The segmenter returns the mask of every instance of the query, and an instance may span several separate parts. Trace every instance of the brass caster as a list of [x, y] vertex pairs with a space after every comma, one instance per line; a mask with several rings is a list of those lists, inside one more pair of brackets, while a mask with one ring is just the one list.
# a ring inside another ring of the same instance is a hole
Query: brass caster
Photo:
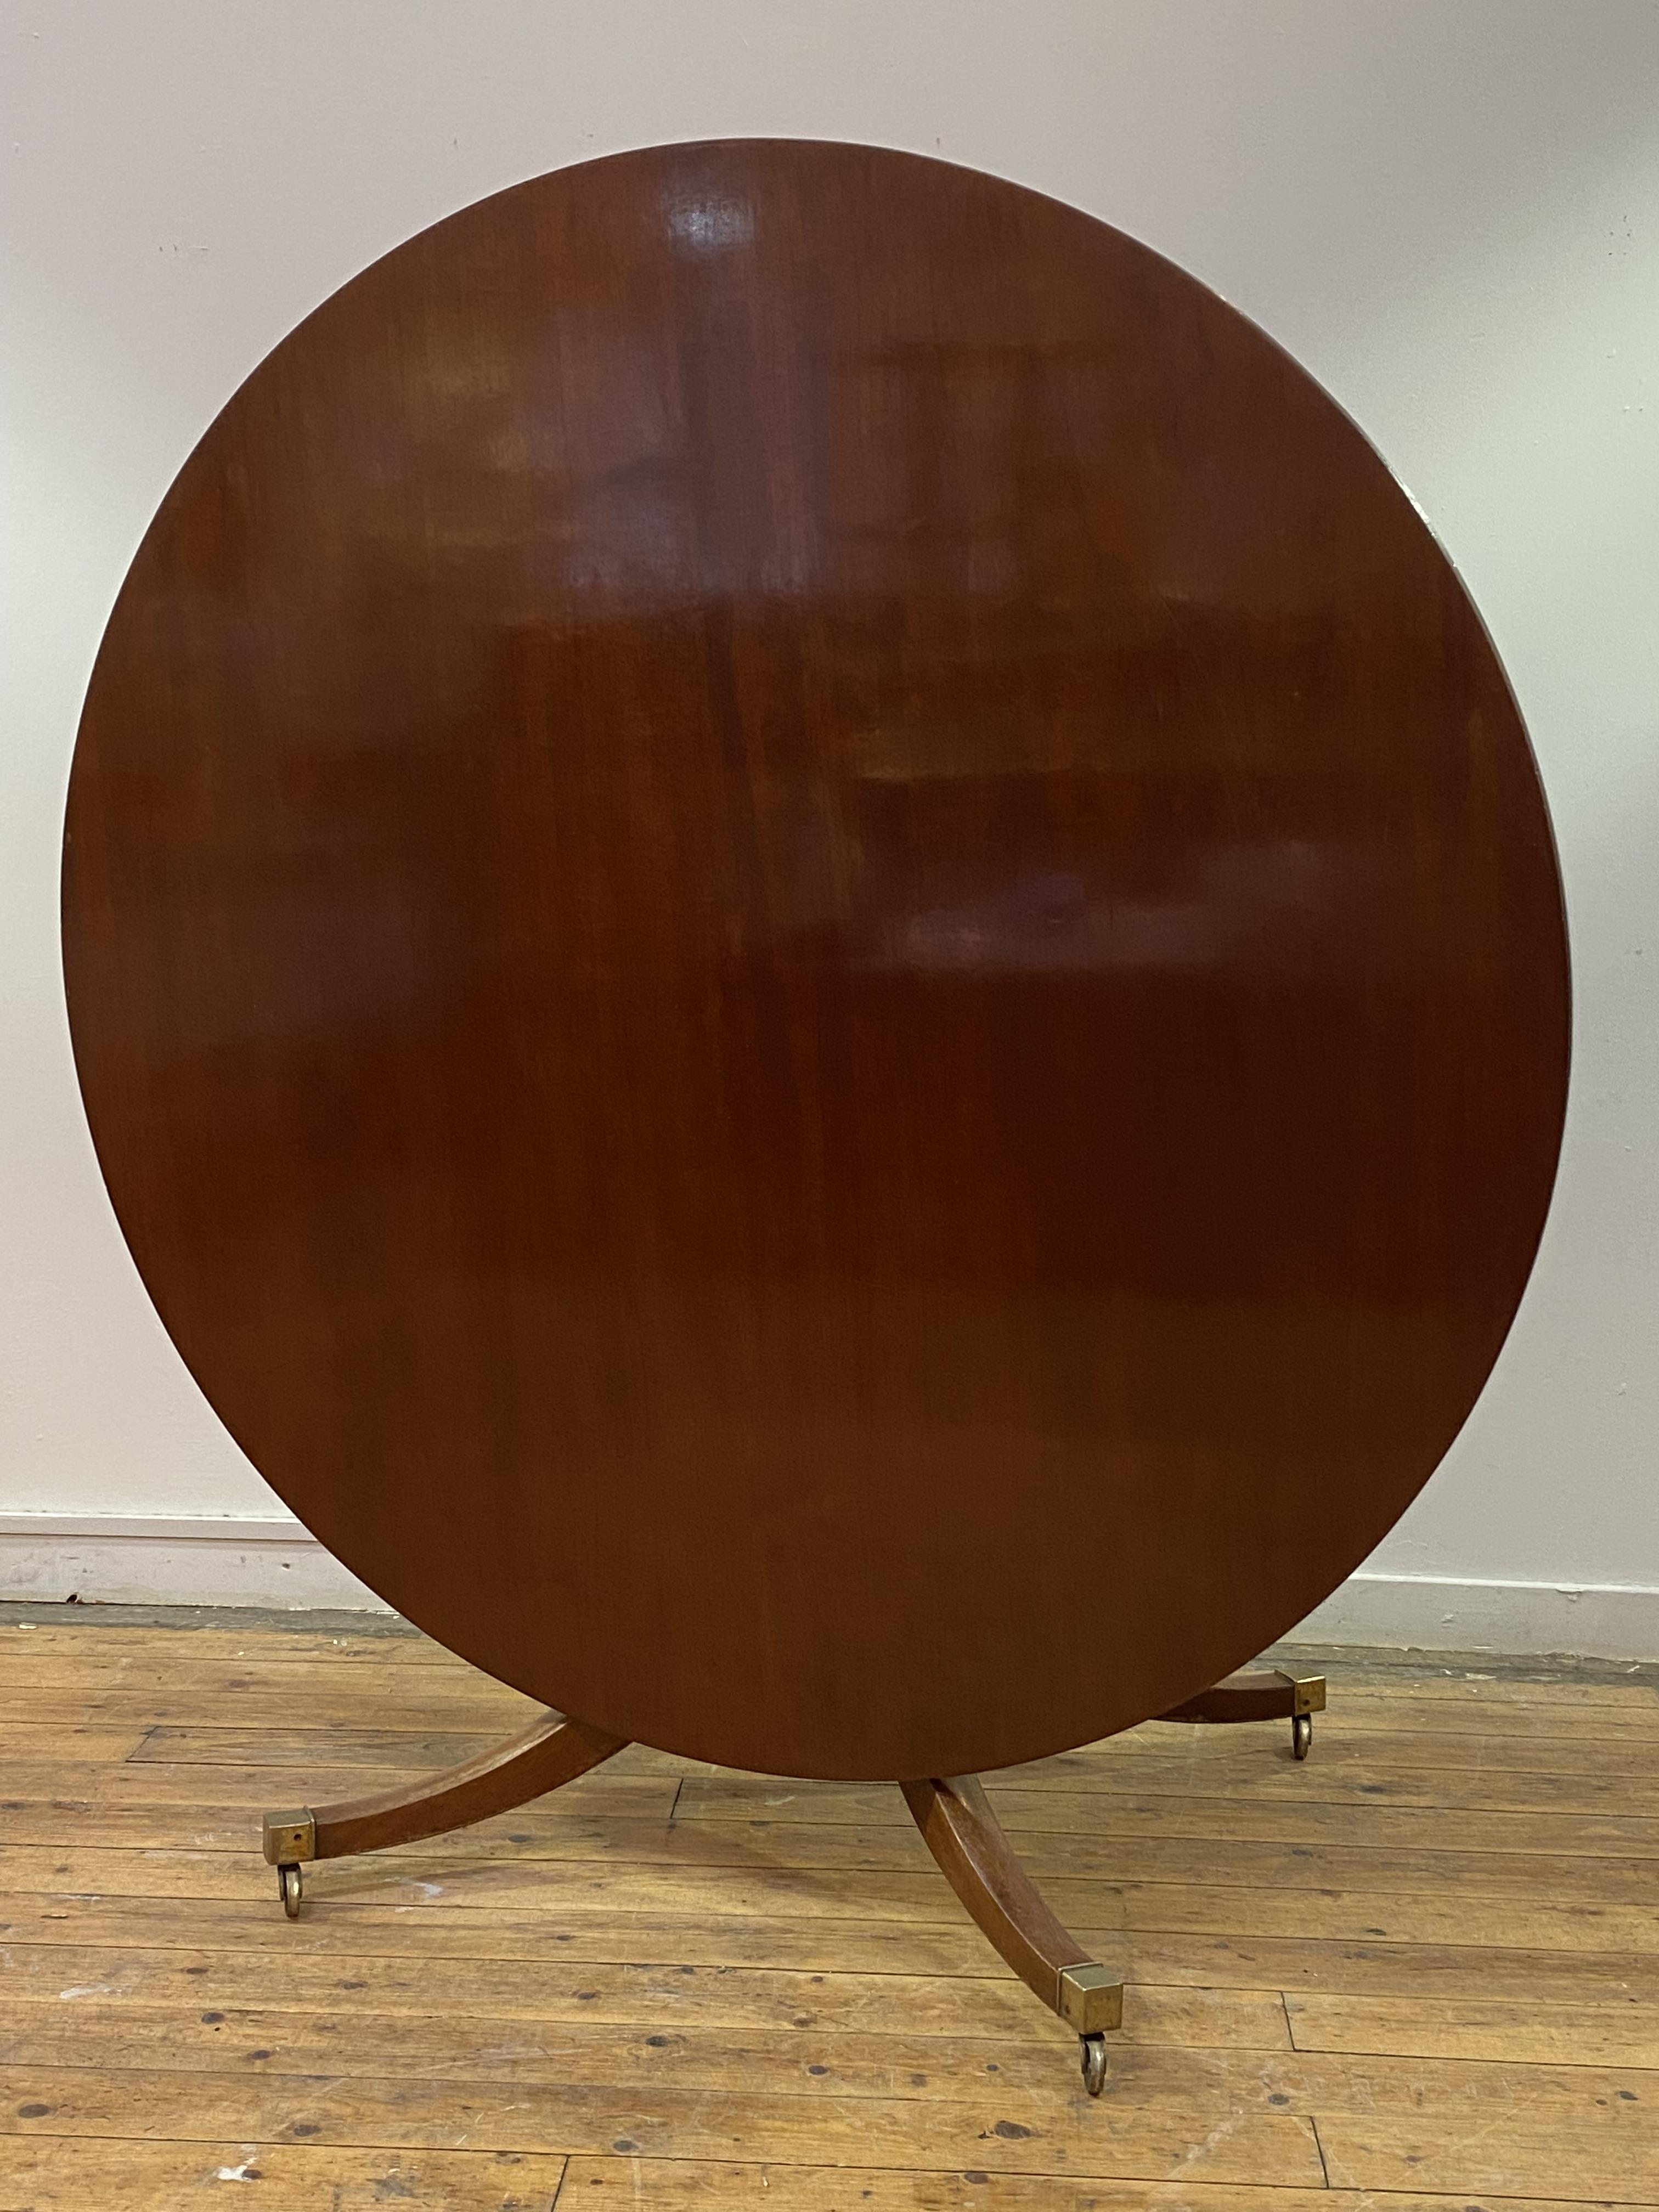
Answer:
[[279, 1893], [286, 1917], [294, 1920], [299, 1917], [302, 1892], [302, 1878], [301, 1866], [291, 1863], [278, 1867]]
[[1107, 2073], [1107, 2050], [1105, 2036], [1101, 2033], [1090, 2033], [1079, 2037], [1081, 2069], [1085, 2089], [1091, 2097], [1101, 2095]]
[[1311, 1714], [1298, 1714], [1293, 1717], [1291, 1723], [1291, 1740], [1293, 1756], [1297, 1761], [1306, 1759], [1311, 1745], [1313, 1727]]

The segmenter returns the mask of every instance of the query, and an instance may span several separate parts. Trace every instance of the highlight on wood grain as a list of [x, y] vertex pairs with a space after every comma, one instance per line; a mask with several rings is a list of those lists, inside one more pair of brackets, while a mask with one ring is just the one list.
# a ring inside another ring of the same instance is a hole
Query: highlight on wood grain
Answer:
[[[750, 1769], [860, 1779], [981, 1773], [1176, 1709], [1306, 1616], [1387, 1534], [1463, 1425], [1516, 1312], [1550, 1202], [1570, 1048], [1565, 920], [1547, 807], [1516, 702], [1476, 610], [1416, 507], [1342, 409], [1253, 323], [1171, 262], [1078, 208], [961, 165], [852, 143], [753, 138], [639, 148], [516, 184], [398, 245], [307, 314], [223, 405], [166, 495], [117, 598], [88, 685], [69, 786], [63, 868], [64, 970], [77, 1073], [106, 1183], [134, 1260], [189, 1368], [264, 1479], [347, 1567], [486, 1671], [608, 1731]], [[153, 1719], [193, 1727], [207, 1691], [181, 1680]], [[106, 1687], [112, 1723], [150, 1692]]]

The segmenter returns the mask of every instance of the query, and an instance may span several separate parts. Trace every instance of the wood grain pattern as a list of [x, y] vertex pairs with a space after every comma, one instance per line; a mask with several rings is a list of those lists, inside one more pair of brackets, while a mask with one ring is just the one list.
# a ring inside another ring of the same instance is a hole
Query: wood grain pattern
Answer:
[[733, 2087], [725, 2090], [562, 2081], [516, 2094], [512, 2082], [406, 2081], [393, 2072], [274, 2075], [0, 2065], [0, 2135], [106, 2136], [145, 2132], [216, 2137], [327, 2137], [351, 2148], [383, 2148], [391, 2134], [419, 2148], [539, 2151], [561, 2142], [580, 2149], [787, 2163], [798, 2154], [808, 2115], [828, 2162], [896, 2164], [963, 2170], [992, 2142], [1005, 2171], [1046, 2173], [1058, 2162], [1083, 2173], [1122, 2172], [1212, 2183], [1261, 2179], [1276, 2185], [1318, 2185], [1322, 2172], [1312, 2130], [1306, 2118], [1264, 2108], [1239, 2116], [1218, 2101], [1196, 2114], [1149, 2112], [1054, 2094], [1044, 2100], [978, 2083], [958, 2100], [902, 2095], [809, 2099]]
[[[356, 1956], [335, 1941], [325, 1954], [291, 1952], [273, 1936], [269, 1948], [208, 1949], [17, 1945], [2, 1969], [7, 2003], [39, 2008], [11, 2023], [19, 2034], [142, 2036], [141, 2012], [177, 2021], [192, 2006], [241, 2021], [270, 2012], [274, 1991], [289, 2010], [275, 2041], [259, 2033], [246, 2040], [274, 2050], [311, 2031], [296, 2015], [325, 2015], [349, 2027], [364, 2009], [354, 1990], [372, 1990], [382, 2037], [412, 2035], [439, 2067], [462, 2063], [449, 2022], [457, 2015], [565, 2028], [678, 2022], [677, 2033], [712, 2031], [751, 2043], [806, 2025], [830, 2037], [879, 2037], [889, 2053], [940, 2038], [979, 2039], [983, 2056], [1017, 2046], [1025, 2064], [1042, 2054], [1041, 2087], [1054, 2087], [1055, 2045], [1023, 1989], [991, 1973], [977, 1978], [969, 2026], [954, 1979], [902, 1973], [811, 1975], [774, 1967], [687, 1969], [681, 1964], [569, 1963], [551, 1949], [537, 1957], [533, 1973], [508, 1976], [490, 1960], [386, 1960]], [[1278, 1992], [1144, 1986], [1126, 2004], [1122, 2039], [1160, 2045], [1284, 2051], [1291, 2047], [1285, 2010]]]
[[[1068, 1832], [1013, 1828], [1020, 1866], [1040, 1884], [1079, 1877], [1133, 1885], [1194, 1883], [1205, 1887], [1443, 1895], [1449, 1869], [1460, 1893], [1598, 1911], [1609, 1904], [1651, 1907], [1659, 1891], [1659, 1860], [1643, 1857], [1460, 1850], [1449, 1843], [1399, 1849], [1359, 1843], [1340, 1847], [1234, 1839], [1225, 1869], [1216, 1868], [1217, 1832], [1237, 1825], [1212, 1809], [1206, 1820], [1187, 1808], [1187, 1836], [1150, 1821], [1137, 1832], [1114, 1833], [1109, 1817]], [[770, 1867], [805, 1870], [918, 1870], [927, 1863], [903, 1827], [753, 1820], [708, 1822], [668, 1813], [675, 1791], [666, 1789], [559, 1813], [526, 1808], [465, 1846], [470, 1868], [610, 1857], [666, 1866], [742, 1868], [763, 1861]], [[6, 1798], [6, 1838], [28, 1844], [214, 1852], [240, 1860], [246, 1852], [246, 1816], [240, 1804], [203, 1802], [199, 1779], [195, 1792], [155, 1804], [121, 1804], [118, 1790], [100, 1790], [95, 1800]]]
[[[904, 1871], [852, 1864], [859, 1881], [848, 1882], [841, 1868], [787, 1867], [758, 1847], [746, 1863], [708, 1863], [701, 1853], [611, 1862], [595, 1842], [586, 1857], [474, 1855], [461, 1841], [432, 1844], [417, 1862], [396, 1855], [323, 1864], [307, 1882], [307, 1897], [412, 1909], [441, 1896], [460, 1916], [483, 1911], [512, 1914], [599, 1912], [609, 1906], [653, 1912], [670, 1923], [678, 1913], [724, 1915], [740, 1921], [779, 1913], [824, 1923], [827, 1955], [839, 1923], [954, 1924], [960, 1907], [926, 1864]], [[1113, 1963], [1103, 1953], [1125, 1934], [1273, 1937], [1307, 1934], [1358, 1943], [1370, 1938], [1425, 1945], [1471, 1942], [1488, 1947], [1644, 1960], [1648, 1977], [1659, 1973], [1659, 1922], [1650, 1903], [1605, 1903], [1474, 1892], [1455, 1897], [1414, 1890], [1255, 1889], [1227, 1881], [1133, 1881], [1059, 1876], [1044, 1880], [1044, 1895], [1089, 1958]], [[0, 1846], [0, 1885], [13, 1899], [59, 1887], [100, 1893], [121, 1876], [134, 1895], [232, 1900], [265, 1894], [267, 1885], [222, 1852], [173, 1850], [125, 1854], [92, 1848]]]
[[563, 1715], [549, 1712], [526, 1731], [422, 1782], [404, 1782], [383, 1790], [311, 1806], [313, 1857], [319, 1860], [359, 1853], [453, 1832], [563, 1788], [624, 1747], [622, 1743]]
[[[204, 2200], [246, 2185], [257, 2185], [258, 2212], [384, 2212], [387, 2203], [422, 2205], [436, 2212], [550, 2212], [568, 2172], [563, 2158], [506, 2154], [486, 2159], [470, 2153], [415, 2148], [368, 2151], [283, 2142], [252, 2146], [245, 2142], [166, 2142], [56, 2136], [0, 2143], [0, 2174], [28, 2212], [87, 2212], [88, 2206], [121, 2206], [135, 2212], [198, 2212]], [[608, 2168], [626, 2169], [627, 2160], [611, 2159]]]
[[1127, 1727], [1252, 1658], [1369, 1553], [1437, 1462], [1486, 1378], [1533, 1261], [1559, 1147], [1568, 1049], [1565, 939], [1548, 822], [1517, 713], [1477, 616], [1411, 504], [1342, 412], [1255, 326], [1158, 256], [1078, 211], [980, 173], [863, 147], [753, 141], [648, 149], [543, 178], [465, 210], [391, 253], [316, 311], [246, 381], [188, 462], [138, 553], [99, 656], [76, 751], [64, 848], [64, 953], [76, 1060], [100, 1158], [128, 1242], [173, 1341], [252, 1462], [335, 1553], [399, 1609], [503, 1681], [614, 1734], [763, 1771], [859, 1778], [981, 1772]]
[[[714, 1774], [633, 1749], [552, 1799], [457, 1836], [313, 1869], [305, 1917], [283, 1921], [257, 1856], [258, 1812], [291, 1770], [283, 1761], [206, 1757], [204, 1717], [177, 1764], [80, 1733], [70, 1758], [6, 1773], [0, 1827], [0, 2206], [183, 2212], [252, 2167], [278, 2212], [410, 2201], [461, 2212], [551, 2212], [616, 2203], [659, 2212], [1547, 2212], [1659, 2205], [1659, 1954], [1651, 1947], [1653, 1839], [1642, 1816], [1595, 1815], [1601, 1850], [1576, 1855], [1559, 1899], [1506, 1811], [1441, 1811], [1433, 1793], [1458, 1781], [1414, 1720], [1416, 1683], [1381, 1665], [1354, 1686], [1366, 1735], [1396, 1734], [1415, 1805], [1378, 1808], [1390, 1831], [1373, 1849], [1354, 1808], [1337, 1885], [1317, 1859], [1297, 1887], [1291, 1857], [1240, 1855], [1255, 1820], [1283, 1819], [1272, 1756], [1234, 1759], [1235, 1729], [1215, 1794], [1146, 1797], [1133, 1838], [1140, 1875], [1158, 1874], [1158, 1812], [1171, 1816], [1161, 1881], [1107, 1878], [1132, 1749], [1119, 1738], [1070, 1758], [1064, 1786], [999, 1791], [1000, 1814], [1054, 1897], [1116, 1899], [1125, 1926], [1100, 1929], [1103, 1955], [1128, 1984], [1102, 2105], [1072, 2091], [1071, 2039], [1002, 1967], [925, 1859], [897, 1790]], [[273, 1629], [244, 1639], [241, 1680], [281, 1684], [289, 1702], [355, 1682], [367, 1738], [392, 1692], [375, 1667]], [[90, 1701], [136, 1651], [164, 1692], [170, 1645], [88, 1622], [56, 1648]], [[1659, 1751], [1659, 1710], [1641, 1682], [1616, 1701], [1632, 1726], [1602, 1744], [1607, 1779], [1638, 1779]], [[400, 1669], [408, 1728], [487, 1687], [436, 1653]], [[1564, 1709], [1518, 1683], [1500, 1700], [1504, 1747], [1523, 1744], [1517, 1714], [1557, 1741]], [[42, 1670], [27, 1634], [0, 1630], [0, 1687]], [[1334, 1699], [1318, 1750], [1342, 1746], [1346, 1695]], [[246, 1751], [252, 1737], [228, 1694], [224, 1733]], [[1599, 1948], [1621, 1925], [1644, 1948]], [[850, 1799], [860, 1818], [812, 1817]]]
[[[982, 1785], [975, 1776], [942, 1781], [906, 1782], [902, 1791], [924, 1844], [960, 1901], [1001, 1958], [1051, 2010], [1061, 2010], [1061, 1974], [1065, 1968], [1091, 1965], [1088, 1952], [1060, 1922], [1035, 1886], [992, 1811]], [[1105, 2026], [1103, 2015], [1094, 2022], [1097, 2028]]]
[[[961, 2173], [933, 2174], [793, 2166], [786, 2170], [787, 2212], [1582, 2212], [1580, 2200], [1468, 2198], [1390, 2192], [1384, 2200], [1368, 2191], [1243, 2187], [1218, 2189], [1201, 2184], [1073, 2179], [1056, 2173], [1030, 2179], [975, 2169]], [[647, 2205], [656, 2212], [778, 2212], [779, 2170], [750, 2166], [578, 2156], [568, 2161], [566, 2203], [611, 2212], [611, 2207]], [[1626, 2204], [1607, 2201], [1596, 2212], [1626, 2212]]]
[[[125, 2002], [83, 1999], [21, 2009], [0, 2024], [0, 2065], [313, 2080], [348, 2063], [352, 2074], [553, 2092], [575, 2081], [618, 2092], [667, 2087], [804, 2098], [817, 2106], [850, 2098], [897, 2098], [924, 2088], [946, 2102], [971, 2100], [988, 2085], [1038, 2112], [1073, 2102], [1056, 2052], [1057, 2033], [1033, 2034], [1037, 2013], [1027, 2005], [1024, 2033], [962, 2033], [959, 2023], [919, 2031], [895, 2018], [878, 2031], [835, 2032], [815, 2020], [808, 2032], [730, 2031], [700, 2015], [651, 2037], [637, 2020], [514, 2018], [489, 2032], [485, 2018], [463, 2044], [449, 2022], [327, 2005], [301, 2013], [283, 2006], [198, 2005], [137, 2008]], [[1141, 2115], [1211, 2110], [1225, 2102], [1352, 2115], [1466, 2113], [1473, 2124], [1515, 2109], [1510, 2064], [1410, 2055], [1209, 2050], [1158, 2040], [1114, 2049], [1115, 2101]], [[1567, 2132], [1618, 2104], [1643, 2104], [1650, 2071], [1570, 2058], [1534, 2061], [1527, 2081], [1534, 2113], [1558, 2113]]]
[[[283, 1954], [336, 1954], [343, 1943], [361, 1957], [404, 1962], [411, 1972], [434, 1960], [621, 1963], [631, 1956], [676, 1957], [694, 1972], [763, 1966], [801, 1973], [937, 1974], [969, 1981], [1000, 1972], [976, 1929], [963, 1923], [806, 1917], [627, 1910], [621, 1884], [597, 1906], [570, 1904], [554, 1924], [544, 1915], [474, 1905], [456, 1907], [427, 1892], [398, 1905], [329, 1899], [326, 1923], [314, 1928], [303, 1917], [283, 1939]], [[1431, 2005], [1442, 1993], [1462, 1991], [1477, 1965], [1483, 1991], [1515, 2002], [1650, 2005], [1659, 2001], [1654, 1954], [1411, 1940], [1396, 1934], [1353, 1940], [1330, 1936], [1273, 1936], [1127, 1929], [1102, 1938], [1127, 1976], [1162, 1985], [1389, 1995]], [[87, 1898], [67, 1891], [26, 1893], [7, 1901], [7, 1940], [58, 1950], [100, 1944], [114, 1953], [247, 1940], [250, 1909], [264, 1913], [270, 1893], [262, 1885], [256, 1896], [196, 1898], [151, 1893]]]

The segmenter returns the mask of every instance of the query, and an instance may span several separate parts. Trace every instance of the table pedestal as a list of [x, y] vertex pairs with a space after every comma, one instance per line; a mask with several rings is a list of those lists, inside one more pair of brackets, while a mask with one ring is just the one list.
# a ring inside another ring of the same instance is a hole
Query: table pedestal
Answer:
[[[900, 1786], [923, 1839], [966, 1909], [1006, 1962], [1045, 2004], [1079, 2034], [1084, 2082], [1091, 2096], [1099, 2094], [1106, 2074], [1106, 2033], [1121, 2025], [1122, 1985], [1088, 1955], [1043, 1901], [992, 1811], [979, 1777], [906, 1780]], [[267, 1814], [263, 1823], [263, 1855], [278, 1871], [279, 1892], [287, 1917], [298, 1917], [304, 1863], [410, 1843], [467, 1826], [534, 1800], [565, 1784], [625, 1748], [629, 1741], [550, 1710], [520, 1735], [410, 1787], [327, 1805]], [[1293, 1756], [1302, 1760], [1311, 1745], [1312, 1714], [1325, 1708], [1325, 1680], [1271, 1670], [1249, 1670], [1233, 1675], [1159, 1717], [1160, 1721], [1231, 1723], [1291, 1718]]]

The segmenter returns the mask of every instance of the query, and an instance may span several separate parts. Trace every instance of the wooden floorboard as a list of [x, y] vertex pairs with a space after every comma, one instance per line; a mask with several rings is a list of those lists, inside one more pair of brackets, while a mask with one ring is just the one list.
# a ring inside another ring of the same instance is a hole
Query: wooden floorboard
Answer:
[[240, 2203], [346, 2212], [397, 2201], [483, 2212], [617, 2206], [859, 2212], [1525, 2212], [1659, 2205], [1659, 1689], [1649, 1672], [1342, 1659], [1307, 1764], [1291, 1760], [1285, 1729], [1149, 1728], [994, 1778], [994, 1803], [1055, 1909], [1129, 1984], [1104, 2096], [1082, 2095], [1072, 2040], [1000, 1966], [931, 1865], [895, 1789], [737, 1775], [636, 1748], [556, 1796], [460, 1835], [309, 1871], [304, 1917], [284, 1922], [254, 1838], [263, 1808], [361, 1791], [469, 1754], [534, 1710], [404, 1630], [52, 1610], [0, 1627], [0, 2212]]

